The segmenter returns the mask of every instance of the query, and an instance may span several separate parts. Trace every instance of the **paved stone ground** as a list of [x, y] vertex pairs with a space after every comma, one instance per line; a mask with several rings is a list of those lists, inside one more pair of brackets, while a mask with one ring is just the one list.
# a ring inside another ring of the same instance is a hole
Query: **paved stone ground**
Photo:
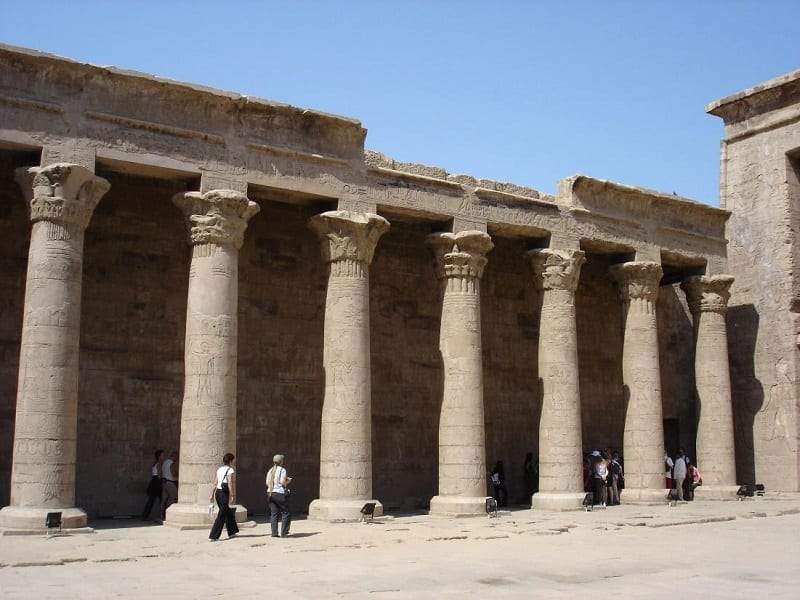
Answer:
[[800, 583], [800, 498], [720, 503], [697, 502], [671, 507], [616, 507], [590, 513], [540, 513], [527, 510], [512, 511], [494, 519], [482, 518], [451, 520], [422, 516], [398, 517], [369, 525], [333, 525], [304, 520], [295, 521], [290, 539], [271, 539], [262, 521], [255, 529], [244, 529], [236, 539], [210, 544], [205, 531], [178, 531], [165, 527], [122, 521], [95, 521], [96, 533], [62, 537], [0, 536], [0, 597], [8, 600], [20, 598], [211, 598], [225, 596], [244, 599], [274, 596], [305, 598], [437, 598], [490, 596], [494, 598], [667, 597], [752, 598], [768, 594], [769, 598], [798, 598]]

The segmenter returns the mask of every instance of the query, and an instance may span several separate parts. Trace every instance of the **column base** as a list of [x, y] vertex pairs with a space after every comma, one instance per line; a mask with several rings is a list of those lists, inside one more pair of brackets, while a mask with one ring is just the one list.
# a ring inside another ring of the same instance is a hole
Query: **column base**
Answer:
[[532, 496], [531, 504], [531, 508], [535, 510], [554, 511], [565, 511], [582, 509], [586, 493], [562, 492], [564, 493], [554, 492], [538, 492]]
[[459, 517], [473, 517], [486, 515], [486, 501], [489, 496], [479, 497], [447, 496], [436, 496], [431, 499], [429, 514], [436, 516]]
[[664, 504], [668, 500], [669, 490], [665, 489], [641, 488], [626, 488], [620, 491], [620, 498], [621, 504], [627, 504], [650, 505]]
[[[166, 513], [165, 525], [180, 529], [200, 529], [211, 527], [216, 517], [216, 510], [210, 518], [209, 516], [208, 505], [201, 505], [176, 503], [169, 506]], [[243, 505], [234, 505], [236, 522], [240, 526], [249, 526], [251, 522], [247, 521], [247, 510]]]
[[0, 528], [17, 529], [46, 532], [45, 522], [47, 514], [51, 512], [62, 512], [62, 529], [78, 529], [87, 527], [88, 521], [87, 515], [82, 509], [73, 507], [69, 508], [42, 508], [7, 506], [0, 510]]
[[738, 499], [737, 492], [739, 490], [739, 486], [709, 486], [701, 485], [694, 489], [694, 496], [695, 500], [734, 500]]
[[361, 510], [366, 503], [375, 503], [373, 517], [379, 517], [383, 515], [383, 506], [378, 500], [372, 499], [316, 499], [310, 503], [308, 515], [310, 519], [334, 523], [353, 522], [361, 521], [363, 517]]

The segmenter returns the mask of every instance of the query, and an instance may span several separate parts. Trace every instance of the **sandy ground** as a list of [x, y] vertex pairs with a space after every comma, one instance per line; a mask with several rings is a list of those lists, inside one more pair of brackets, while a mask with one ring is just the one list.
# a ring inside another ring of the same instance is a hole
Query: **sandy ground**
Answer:
[[532, 598], [628, 597], [645, 598], [751, 598], [766, 595], [770, 598], [800, 598], [800, 498], [719, 503], [697, 502], [671, 507], [614, 507], [601, 511], [559, 514], [517, 510], [495, 518], [447, 520], [420, 515], [390, 518], [374, 524], [328, 524], [296, 519], [289, 539], [273, 539], [262, 519], [256, 528], [243, 530], [235, 539], [209, 543], [206, 531], [179, 531], [166, 527], [122, 521], [94, 521], [95, 533], [48, 538], [41, 536], [0, 536], [0, 597], [4, 599], [127, 598], [445, 598], [453, 597]]

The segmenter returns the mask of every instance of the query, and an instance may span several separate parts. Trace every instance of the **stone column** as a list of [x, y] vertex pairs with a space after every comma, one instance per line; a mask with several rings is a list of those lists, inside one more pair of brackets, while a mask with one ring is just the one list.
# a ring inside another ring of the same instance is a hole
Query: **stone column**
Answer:
[[703, 485], [696, 490], [697, 498], [716, 499], [735, 498], [737, 491], [733, 416], [728, 355], [727, 331], [725, 315], [730, 294], [729, 289], [735, 278], [728, 275], [696, 276], [687, 278], [681, 285], [686, 294], [689, 306], [693, 316], [695, 341], [695, 374], [699, 413], [697, 433], [697, 463], [703, 477]]
[[581, 267], [585, 260], [584, 253], [579, 250], [560, 251], [544, 249], [530, 251], [528, 255], [534, 269], [536, 285], [543, 293], [540, 323], [539, 346], [539, 374], [543, 387], [542, 409], [539, 430], [539, 492], [532, 497], [532, 507], [536, 509], [565, 510], [581, 508], [584, 497], [582, 462], [582, 439], [575, 298]]
[[308, 225], [320, 237], [323, 257], [329, 268], [325, 313], [323, 363], [325, 374], [325, 389], [322, 413], [320, 459], [320, 496], [309, 506], [309, 517], [329, 521], [358, 521], [361, 517], [360, 509], [368, 502], [376, 502], [375, 515], [382, 515], [382, 505], [372, 497], [371, 390], [369, 296], [369, 268], [377, 242], [390, 227], [387, 220], [373, 213], [356, 213], [340, 210], [323, 213], [312, 218]]
[[436, 257], [437, 276], [442, 281], [443, 295], [440, 335], [440, 348], [443, 364], [444, 381], [439, 423], [439, 494], [432, 498], [430, 504], [430, 514], [454, 516], [475, 516], [485, 514], [485, 505], [487, 485], [486, 474], [480, 295], [480, 282], [487, 260], [485, 256], [493, 247], [490, 236], [480, 231], [462, 231], [458, 233], [433, 234], [428, 240]]
[[[205, 193], [193, 192], [177, 194], [172, 200], [185, 214], [190, 230], [189, 240], [192, 248], [186, 318], [184, 390], [181, 417], [179, 488], [178, 502], [167, 509], [167, 524], [177, 526], [210, 524], [208, 513], [209, 498], [215, 475], [225, 453], [236, 453], [238, 256], [249, 219], [259, 211], [259, 206], [241, 193], [233, 190], [212, 190]], [[245, 507], [236, 506], [236, 521], [245, 521], [247, 513]]]
[[659, 355], [657, 331], [656, 306], [662, 270], [658, 263], [642, 261], [625, 263], [611, 267], [611, 273], [618, 283], [620, 295], [623, 304], [624, 342], [622, 362], [624, 393], [626, 409], [623, 448], [626, 487], [621, 498], [624, 503], [653, 503], [665, 501], [667, 493], [665, 487], [664, 442]]
[[85, 511], [75, 507], [75, 475], [79, 365], [79, 344], [84, 233], [97, 204], [110, 187], [109, 183], [84, 167], [68, 163], [57, 163], [50, 166], [18, 169], [17, 177], [29, 204], [32, 226], [25, 294], [13, 452], [10, 505], [0, 510], [0, 527], [44, 530], [46, 513], [53, 511], [62, 513], [62, 525], [66, 528], [78, 528], [88, 524]]

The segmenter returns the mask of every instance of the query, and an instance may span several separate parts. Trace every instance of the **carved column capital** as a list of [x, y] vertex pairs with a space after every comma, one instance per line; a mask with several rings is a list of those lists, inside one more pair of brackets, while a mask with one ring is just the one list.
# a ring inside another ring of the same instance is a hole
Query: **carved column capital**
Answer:
[[527, 257], [534, 271], [536, 288], [540, 290], [560, 289], [575, 292], [578, 285], [581, 268], [586, 259], [583, 251], [577, 250], [555, 250], [546, 248], [532, 250], [527, 253]]
[[458, 233], [443, 232], [429, 235], [427, 242], [434, 255], [436, 273], [438, 279], [448, 279], [455, 278], [467, 280], [479, 280], [482, 276], [484, 268], [487, 263], [486, 254], [494, 247], [490, 236], [484, 232], [474, 231], [462, 231]]
[[111, 187], [106, 179], [96, 176], [85, 167], [70, 163], [57, 163], [42, 167], [24, 167], [16, 170], [16, 178], [23, 191], [29, 207], [30, 218], [32, 222], [49, 221], [66, 225], [70, 224], [85, 229], [88, 225], [94, 210], [102, 197]]
[[687, 278], [681, 283], [681, 287], [685, 293], [690, 310], [694, 314], [701, 312], [713, 312], [722, 313], [726, 312], [730, 295], [730, 288], [735, 278], [730, 275], [715, 275], [713, 276], [692, 276]]
[[323, 257], [326, 263], [330, 263], [337, 273], [360, 276], [371, 263], [378, 240], [390, 227], [389, 222], [381, 216], [371, 213], [360, 213], [338, 210], [323, 213], [310, 218], [308, 225], [320, 238]]
[[663, 273], [661, 265], [655, 262], [643, 261], [637, 261], [613, 265], [610, 270], [612, 277], [618, 282], [620, 298], [623, 302], [628, 303], [632, 300], [643, 300], [654, 305], [658, 296], [659, 286]]
[[180, 193], [173, 196], [173, 203], [181, 209], [186, 217], [190, 235], [189, 240], [191, 245], [210, 244], [233, 247], [238, 250], [242, 246], [245, 232], [249, 219], [260, 210], [260, 206], [238, 191], [221, 189], [209, 191], [205, 193], [195, 192]]

